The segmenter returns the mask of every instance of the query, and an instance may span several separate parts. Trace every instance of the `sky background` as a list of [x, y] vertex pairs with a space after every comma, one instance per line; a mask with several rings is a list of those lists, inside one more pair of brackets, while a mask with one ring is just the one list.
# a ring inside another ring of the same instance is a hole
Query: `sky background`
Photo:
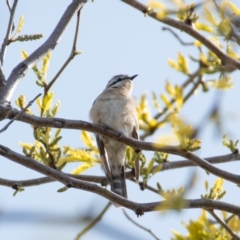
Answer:
[[[105, 87], [107, 82], [113, 75], [120, 74], [139, 75], [134, 81], [133, 96], [139, 99], [142, 94], [146, 93], [150, 104], [153, 90], [158, 96], [165, 92], [164, 88], [166, 80], [179, 85], [187, 79], [184, 75], [173, 70], [167, 63], [168, 58], [176, 59], [179, 51], [188, 56], [198, 56], [197, 51], [192, 47], [184, 47], [168, 32], [162, 30], [163, 25], [120, 1], [106, 0], [96, 0], [93, 4], [90, 0], [82, 10], [79, 36], [77, 47], [82, 53], [72, 61], [52, 88], [55, 103], [60, 98], [61, 106], [57, 117], [89, 121], [89, 111], [95, 98]], [[87, 217], [95, 217], [104, 207], [108, 201], [100, 196], [75, 189], [70, 189], [63, 193], [57, 193], [58, 189], [64, 186], [60, 183], [53, 183], [40, 186], [27, 188], [21, 193], [13, 197], [14, 189], [0, 186], [0, 239], [23, 239], [27, 240], [54, 239], [62, 240], [67, 239], [74, 239], [79, 232], [88, 224]], [[58, 1], [35, 1], [19, 0], [15, 16], [15, 25], [20, 17], [24, 14], [25, 23], [21, 34], [36, 34], [41, 33], [45, 36], [37, 41], [11, 44], [7, 50], [3, 69], [7, 78], [14, 67], [21, 61], [20, 53], [23, 49], [30, 54], [46, 40], [53, 30], [70, 2], [66, 0]], [[239, 81], [239, 72], [232, 75], [235, 86], [231, 91], [222, 92], [221, 105], [221, 114], [224, 124], [222, 133], [216, 131], [214, 124], [208, 123], [201, 133], [202, 147], [196, 154], [202, 157], [221, 155], [229, 153], [227, 149], [222, 146], [222, 135], [227, 133], [230, 138], [236, 140], [240, 136], [238, 103], [240, 86]], [[83, 239], [152, 239], [148, 233], [138, 228], [126, 219], [121, 210], [111, 206], [103, 218]], [[186, 232], [180, 221], [186, 222], [190, 219], [196, 219], [200, 214], [201, 210], [183, 210], [179, 212], [171, 211], [164, 213], [146, 213], [138, 219], [132, 211], [127, 211], [130, 216], [139, 223], [150, 229], [161, 239], [170, 239], [173, 229], [185, 234]], [[217, 95], [216, 91], [212, 89], [206, 94], [199, 90], [181, 110], [181, 116], [194, 126], [198, 126], [208, 114]], [[48, 82], [52, 79], [70, 54], [75, 28], [75, 17], [64, 34], [60, 43], [53, 52], [48, 73]], [[33, 143], [32, 128], [26, 124], [15, 121], [8, 130], [0, 134], [0, 143], [20, 153], [19, 141]], [[193, 168], [180, 169], [182, 170], [162, 172], [152, 178], [148, 183], [155, 187], [156, 182], [160, 182], [164, 189], [178, 188], [187, 184], [190, 176], [193, 172]], [[20, 180], [41, 177], [38, 173], [16, 164], [0, 156], [1, 162], [0, 177], [8, 179]], [[28, 71], [26, 77], [22, 79], [15, 92], [12, 99], [12, 106], [19, 95], [24, 94], [28, 102], [43, 90], [35, 85], [36, 77], [32, 71]], [[128, 195], [130, 200], [143, 203], [161, 200], [159, 196], [146, 190], [142, 193], [137, 185], [127, 181]], [[204, 170], [196, 170], [197, 180], [193, 189], [187, 194], [187, 198], [199, 198], [204, 192], [204, 181], [208, 180], [212, 186], [217, 177], [206, 174]], [[61, 146], [84, 147], [80, 138], [80, 131], [70, 130], [62, 130]], [[0, 26], [0, 39], [4, 38], [9, 17], [9, 13], [5, 1], [0, 1], [0, 8], [1, 17]], [[225, 188], [229, 191], [223, 200], [239, 205], [239, 189], [236, 185], [225, 182]], [[217, 166], [238, 174], [239, 162]], [[103, 175], [102, 171], [98, 166], [85, 173]], [[191, 37], [176, 30], [184, 41], [194, 41]], [[70, 173], [79, 164], [71, 164], [63, 170]], [[158, 130], [158, 135], [162, 136], [171, 132], [167, 128]], [[194, 63], [189, 62], [191, 73], [198, 68]], [[36, 115], [39, 114], [35, 103], [31, 108]], [[0, 129], [9, 121], [5, 120], [0, 123]], [[181, 159], [171, 155], [170, 160]], [[151, 159], [152, 153], [148, 152], [146, 156]], [[146, 140], [156, 141], [156, 136]], [[240, 7], [239, 1], [235, 0], [235, 4]], [[156, 112], [152, 107], [152, 113]]]

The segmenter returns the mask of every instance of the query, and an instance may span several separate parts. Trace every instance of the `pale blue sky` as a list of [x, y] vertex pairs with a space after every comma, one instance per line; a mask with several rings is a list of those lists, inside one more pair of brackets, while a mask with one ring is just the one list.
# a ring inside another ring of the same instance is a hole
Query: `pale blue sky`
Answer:
[[[167, 63], [168, 58], [176, 59], [178, 50], [187, 55], [197, 56], [195, 49], [190, 47], [184, 47], [169, 33], [161, 30], [163, 25], [119, 1], [108, 0], [102, 1], [96, 0], [93, 4], [90, 0], [82, 9], [80, 30], [77, 48], [82, 52], [67, 68], [53, 87], [55, 101], [61, 99], [61, 105], [58, 117], [83, 120], [89, 120], [88, 113], [94, 99], [103, 89], [108, 81], [113, 75], [124, 73], [131, 75], [139, 74], [134, 83], [133, 96], [139, 99], [140, 95], [146, 92], [151, 103], [151, 94], [153, 90], [159, 95], [164, 92], [164, 86], [167, 79], [172, 83], [180, 84], [187, 78], [182, 74], [176, 72], [169, 67]], [[22, 239], [28, 240], [53, 239], [61, 240], [74, 238], [86, 224], [81, 218], [87, 215], [96, 216], [107, 203], [105, 199], [94, 194], [72, 189], [60, 194], [56, 192], [63, 185], [57, 182], [37, 187], [28, 188], [14, 198], [12, 189], [0, 186], [0, 223], [1, 227], [0, 238], [9, 240]], [[21, 14], [26, 18], [22, 34], [31, 34], [42, 33], [45, 37], [38, 41], [11, 44], [7, 51], [4, 66], [6, 78], [15, 66], [21, 61], [20, 51], [24, 50], [30, 53], [46, 40], [56, 25], [70, 1], [34, 1], [20, 0], [15, 14], [16, 24]], [[103, 216], [102, 222], [82, 239], [151, 239], [150, 235], [136, 227], [126, 219], [120, 209], [113, 207]], [[186, 221], [197, 218], [201, 212], [197, 210], [185, 210], [178, 213], [171, 211], [165, 214], [153, 213], [147, 213], [138, 219], [133, 212], [127, 211], [136, 221], [150, 229], [162, 239], [170, 239], [172, 229], [185, 233], [180, 221]], [[235, 73], [233, 80], [236, 85], [231, 91], [225, 92], [222, 101], [222, 107], [223, 118], [226, 122], [224, 131], [236, 140], [240, 136], [238, 104], [239, 100], [239, 73]], [[194, 125], [200, 123], [209, 110], [217, 92], [213, 90], [206, 94], [199, 91], [182, 109], [182, 115], [189, 123]], [[33, 142], [32, 130], [30, 126], [15, 121], [9, 129], [0, 135], [0, 143], [18, 152], [22, 151], [17, 141], [28, 142]], [[75, 29], [75, 17], [52, 54], [48, 79], [52, 78], [68, 56], [72, 45], [73, 34]], [[184, 169], [160, 173], [148, 182], [154, 186], [158, 180], [164, 189], [177, 188], [186, 184], [193, 169]], [[196, 153], [200, 156], [210, 156], [224, 154], [228, 152], [221, 144], [222, 140], [217, 135], [214, 127], [210, 123], [201, 136], [203, 142], [202, 149]], [[38, 177], [41, 175], [1, 157], [0, 177], [19, 180]], [[36, 77], [30, 70], [27, 75], [20, 83], [12, 98], [12, 103], [21, 94], [25, 94], [27, 102], [43, 91], [35, 83]], [[128, 194], [130, 200], [141, 202], [151, 202], [161, 200], [157, 195], [147, 191], [141, 192], [136, 184], [128, 182]], [[193, 198], [199, 198], [204, 191], [203, 183], [206, 178], [212, 183], [216, 178], [205, 174], [204, 170], [197, 170], [197, 182], [194, 188], [186, 197]], [[63, 130], [61, 145], [69, 145], [75, 147], [82, 147], [79, 131]], [[0, 41], [4, 36], [9, 15], [5, 2], [1, 0], [0, 5], [1, 20], [0, 25]], [[223, 200], [238, 204], [239, 195], [239, 187], [226, 182], [225, 187], [229, 189], [229, 194]], [[237, 173], [240, 163], [230, 163], [220, 166], [226, 170]], [[97, 167], [88, 173], [103, 175], [102, 171]], [[184, 41], [193, 41], [187, 35], [178, 31]], [[160, 129], [158, 134], [166, 134], [170, 129]], [[73, 164], [63, 170], [70, 171], [78, 164]], [[190, 63], [190, 71], [195, 71], [196, 65]], [[37, 114], [36, 103], [31, 108]], [[0, 128], [6, 124], [6, 120], [0, 123]], [[145, 155], [150, 159], [152, 152]], [[240, 7], [238, 0], [234, 2]], [[170, 160], [181, 158], [171, 157]]]

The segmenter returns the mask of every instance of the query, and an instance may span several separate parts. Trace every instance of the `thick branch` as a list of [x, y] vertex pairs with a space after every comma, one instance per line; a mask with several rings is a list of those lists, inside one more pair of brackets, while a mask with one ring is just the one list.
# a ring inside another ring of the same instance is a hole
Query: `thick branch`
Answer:
[[[23, 113], [18, 120], [28, 123], [36, 127], [51, 127], [55, 128], [78, 129], [84, 130], [92, 132], [103, 135], [124, 143], [129, 146], [135, 149], [145, 150], [150, 151], [158, 151], [180, 156], [189, 160], [200, 167], [209, 172], [215, 175], [223, 178], [233, 183], [240, 184], [240, 175], [233, 174], [218, 168], [209, 163], [205, 160], [201, 158], [190, 152], [183, 151], [180, 146], [168, 146], [156, 143], [138, 141], [138, 140], [130, 138], [124, 135], [119, 138], [119, 133], [109, 129], [107, 129], [98, 125], [83, 121], [70, 120], [58, 118], [42, 118], [30, 115]], [[15, 116], [19, 111], [15, 109], [10, 109], [6, 107], [0, 106], [0, 112], [8, 111], [8, 117], [11, 118]]]
[[[0, 178], [0, 185], [4, 186], [9, 187], [15, 188], [15, 186], [24, 187], [29, 187], [43, 184], [50, 183], [56, 181], [56, 180], [50, 177], [41, 177], [43, 178], [38, 178], [26, 180], [11, 180]], [[108, 185], [108, 181], [106, 177], [102, 176], [83, 175], [79, 175], [65, 174], [68, 175], [70, 177], [88, 182], [99, 183], [103, 186], [107, 186]], [[131, 174], [132, 176], [133, 178], [133, 174]]]
[[24, 77], [29, 69], [31, 68], [41, 59], [49, 52], [52, 51], [59, 42], [61, 37], [67, 26], [70, 22], [72, 18], [78, 10], [82, 8], [84, 4], [87, 0], [73, 0], [66, 10], [56, 27], [48, 39], [36, 50], [26, 59], [20, 63], [14, 68], [7, 81], [5, 87], [1, 88], [0, 91], [0, 102], [10, 101], [11, 97], [16, 86], [20, 79]]
[[[0, 145], [0, 155], [1, 155], [17, 163], [27, 167], [45, 175], [58, 181], [69, 187], [73, 187], [79, 189], [95, 193], [105, 198], [122, 206], [132, 210], [138, 215], [142, 215], [144, 212], [157, 211], [157, 207], [165, 203], [165, 201], [146, 203], [136, 203], [115, 194], [95, 184], [89, 183], [81, 180], [75, 179], [71, 177], [66, 174], [46, 166], [29, 157], [21, 155], [11, 150], [4, 146]], [[240, 216], [240, 207], [235, 205], [219, 201], [210, 200], [204, 199], [197, 199], [195, 200], [184, 200], [183, 209], [197, 208], [214, 209], [229, 212]], [[163, 207], [167, 206], [167, 209], [175, 209], [175, 206], [168, 203]]]
[[[204, 159], [211, 164], [215, 164], [224, 163], [232, 161], [240, 160], [240, 154], [229, 154], [225, 155], [213, 157], [209, 157], [205, 158]], [[196, 165], [192, 162], [184, 160], [180, 160], [182, 161], [178, 161], [168, 162], [164, 163], [162, 168], [161, 171], [163, 171], [175, 169], [187, 167], [195, 167]], [[155, 168], [158, 166], [154, 167]]]
[[235, 68], [240, 69], [240, 61], [237, 60], [231, 57], [225, 53], [211, 41], [196, 30], [192, 27], [183, 22], [175, 20], [171, 18], [167, 18], [161, 19], [157, 18], [157, 13], [153, 11], [149, 11], [148, 7], [145, 5], [135, 0], [121, 0], [124, 2], [137, 9], [143, 13], [146, 13], [151, 17], [163, 23], [183, 31], [199, 41], [218, 56], [219, 59], [221, 59], [223, 65], [225, 66], [227, 65], [232, 67], [230, 68]]
[[[54, 182], [55, 180], [49, 177], [42, 177], [44, 178], [40, 178], [25, 180], [11, 180], [0, 178], [0, 185], [8, 187], [13, 187], [17, 186], [22, 187], [27, 187], [39, 185]], [[170, 170], [187, 167], [196, 167], [197, 165], [187, 160], [183, 160], [179, 161], [167, 162], [163, 163], [161, 171], [165, 171]], [[98, 183], [102, 185], [102, 186], [106, 186], [109, 184], [107, 178], [103, 176], [83, 175], [84, 174], [78, 175], [76, 175], [68, 174], [68, 176], [81, 180], [89, 182]], [[229, 155], [225, 155], [214, 157], [205, 158], [205, 160], [212, 164], [216, 164], [229, 162], [233, 161], [240, 160], [240, 155], [238, 154], [227, 154]], [[132, 171], [128, 171], [127, 173], [126, 171], [126, 179], [130, 179], [134, 182], [136, 181], [132, 179], [134, 175]], [[147, 189], [154, 192], [159, 193], [159, 191], [147, 185], [148, 186], [143, 186]], [[152, 171], [159, 166], [154, 166], [151, 171]]]

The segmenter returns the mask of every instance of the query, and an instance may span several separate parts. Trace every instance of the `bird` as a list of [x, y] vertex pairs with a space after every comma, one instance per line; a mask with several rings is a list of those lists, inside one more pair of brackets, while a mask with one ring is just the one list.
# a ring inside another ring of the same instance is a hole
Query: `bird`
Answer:
[[[120, 138], [124, 135], [139, 140], [139, 126], [136, 108], [136, 102], [131, 96], [133, 85], [133, 79], [139, 75], [130, 76], [121, 74], [113, 77], [109, 80], [106, 87], [100, 95], [95, 100], [90, 111], [90, 118], [92, 123], [100, 125], [106, 129], [110, 129], [118, 132]], [[126, 144], [102, 135], [96, 134], [96, 140], [104, 171], [111, 187], [111, 191], [127, 199], [127, 193], [125, 177], [125, 166]], [[134, 169], [136, 182], [138, 182], [140, 169], [138, 159], [136, 159]]]

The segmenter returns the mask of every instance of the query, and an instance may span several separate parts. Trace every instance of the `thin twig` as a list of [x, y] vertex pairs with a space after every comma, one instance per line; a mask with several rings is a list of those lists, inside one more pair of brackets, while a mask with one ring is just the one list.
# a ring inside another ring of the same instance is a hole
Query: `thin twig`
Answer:
[[54, 77], [45, 88], [44, 93], [45, 91], [45, 95], [46, 94], [55, 82], [60, 75], [75, 56], [78, 54], [76, 45], [77, 43], [79, 29], [80, 23], [80, 19], [81, 7], [78, 12], [77, 15], [77, 19], [75, 31], [75, 35], [74, 38], [71, 52], [69, 56], [63, 65]]
[[[7, 4], [10, 14], [12, 10], [12, 9], [11, 5], [9, 1], [10, 0], [5, 1], [7, 2]], [[14, 21], [12, 27], [12, 33], [14, 31], [15, 27]]]
[[[198, 80], [189, 91], [184, 98], [183, 101], [185, 103], [198, 87], [200, 83], [200, 81]], [[184, 82], [182, 86], [183, 88], [185, 87], [191, 82], [193, 82], [194, 78], [197, 78], [195, 77], [199, 76], [200, 69], [199, 68], [196, 72], [191, 75], [190, 76], [188, 80], [186, 80], [185, 84]], [[169, 108], [166, 107], [161, 111], [162, 112], [157, 114], [153, 117], [156, 119], [160, 118], [164, 113], [166, 113]], [[172, 104], [176, 102], [176, 99], [173, 99], [169, 102]]]
[[179, 41], [182, 45], [189, 46], [193, 46], [194, 44], [194, 42], [188, 42], [188, 43], [183, 41], [178, 35], [179, 34], [175, 33], [172, 29], [165, 27], [164, 27], [161, 29], [165, 31], [166, 30], [172, 33]]
[[225, 221], [227, 225], [228, 223], [235, 215], [233, 214], [231, 215], [227, 218], [226, 217]]
[[[193, 86], [185, 96], [183, 100], [183, 103], [185, 103], [193, 94], [196, 89], [197, 89], [201, 82], [201, 78], [199, 78], [199, 79]], [[183, 83], [181, 87], [184, 88], [186, 88], [198, 75], [199, 77], [199, 70], [200, 72], [199, 68], [196, 72], [191, 75], [190, 75], [189, 79], [188, 79]], [[146, 132], [142, 135], [140, 137], [141, 140], [143, 140], [147, 137], [151, 135], [159, 128], [156, 127], [152, 127], [150, 131]], [[165, 107], [162, 111], [156, 114], [153, 118], [157, 120], [158, 119], [164, 115], [169, 109], [168, 107]], [[173, 97], [170, 102], [172, 106], [176, 101], [175, 97], [174, 99]]]
[[111, 202], [108, 202], [108, 203], [96, 218], [86, 227], [76, 236], [75, 240], [79, 240], [82, 236], [92, 228], [98, 223], [109, 208], [111, 206]]
[[125, 209], [123, 209], [123, 212], [126, 218], [135, 225], [141, 229], [149, 233], [154, 239], [159, 240], [161, 239], [159, 238], [149, 229], [141, 225], [132, 219], [127, 213]]
[[233, 239], [234, 240], [240, 240], [240, 239], [224, 221], [217, 215], [213, 209], [208, 209], [210, 210], [207, 210], [215, 219], [231, 236]]
[[25, 106], [27, 107], [25, 107], [13, 118], [0, 130], [0, 134], [1, 133], [6, 130], [7, 130], [8, 127], [23, 114], [27, 109], [27, 108], [31, 106], [37, 98], [41, 96], [41, 93], [39, 94], [32, 100]]
[[9, 1], [9, 0], [6, 1], [9, 11], [10, 11], [10, 14], [12, 9], [10, 2]]
[[2, 66], [3, 64], [4, 58], [6, 47], [8, 44], [11, 33], [13, 28], [12, 29], [13, 25], [13, 20], [16, 8], [18, 1], [19, 0], [14, 0], [14, 2], [12, 7], [13, 8], [9, 7], [11, 9], [10, 12], [10, 17], [9, 19], [7, 31], [1, 47], [0, 56], [0, 60]]

